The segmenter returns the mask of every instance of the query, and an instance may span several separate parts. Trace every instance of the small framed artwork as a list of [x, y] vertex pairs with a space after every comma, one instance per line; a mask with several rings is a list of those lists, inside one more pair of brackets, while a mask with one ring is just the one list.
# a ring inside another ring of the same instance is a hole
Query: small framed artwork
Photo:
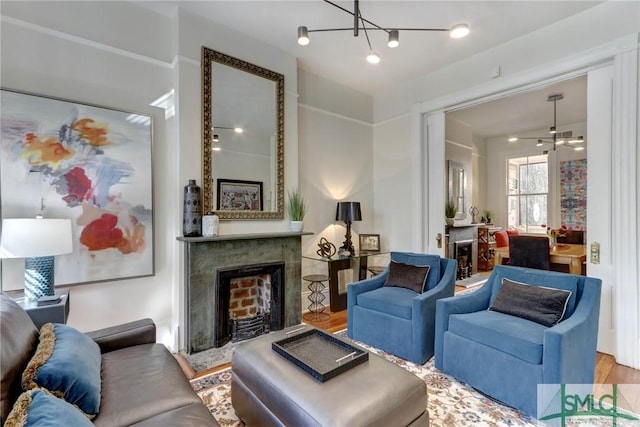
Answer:
[[380, 252], [380, 234], [359, 234], [359, 240], [360, 252]]
[[253, 181], [226, 179], [217, 179], [217, 202], [216, 204], [217, 210], [235, 210], [262, 211], [263, 207], [262, 195], [263, 191], [263, 183], [260, 181]]

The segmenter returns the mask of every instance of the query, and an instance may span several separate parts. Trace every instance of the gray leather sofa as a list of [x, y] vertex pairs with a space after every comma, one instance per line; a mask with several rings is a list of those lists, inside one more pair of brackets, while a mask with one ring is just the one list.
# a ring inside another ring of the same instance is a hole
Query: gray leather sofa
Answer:
[[[88, 334], [100, 347], [102, 355], [101, 374], [101, 393], [100, 410], [93, 422], [97, 426], [218, 426], [218, 424], [193, 390], [174, 357], [162, 344], [155, 343], [156, 331], [151, 318], [93, 332]], [[34, 353], [38, 344], [38, 331], [28, 315], [17, 303], [4, 294], [0, 294], [0, 413], [3, 424], [21, 391], [21, 377], [24, 369]]]

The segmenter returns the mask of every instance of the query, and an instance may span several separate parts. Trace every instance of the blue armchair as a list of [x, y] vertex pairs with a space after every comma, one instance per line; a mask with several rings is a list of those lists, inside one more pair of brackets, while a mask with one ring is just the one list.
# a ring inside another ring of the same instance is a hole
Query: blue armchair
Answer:
[[[537, 384], [591, 384], [594, 378], [601, 286], [600, 279], [554, 272], [507, 266], [496, 266], [486, 284], [474, 293], [438, 300], [436, 312], [435, 347], [435, 367], [490, 396], [535, 417], [537, 410]], [[521, 283], [571, 291], [564, 313], [556, 325], [547, 326], [516, 316], [488, 309], [494, 302], [503, 283], [502, 278]]]
[[437, 299], [452, 296], [454, 291], [456, 272], [456, 261], [435, 255], [394, 252], [390, 255], [392, 261], [419, 266], [430, 265], [430, 270], [428, 274], [424, 293], [419, 294], [412, 290], [400, 287], [383, 287], [389, 273], [389, 268], [377, 276], [348, 285], [347, 306], [347, 324], [349, 337], [416, 363], [422, 364], [434, 354], [435, 303]]

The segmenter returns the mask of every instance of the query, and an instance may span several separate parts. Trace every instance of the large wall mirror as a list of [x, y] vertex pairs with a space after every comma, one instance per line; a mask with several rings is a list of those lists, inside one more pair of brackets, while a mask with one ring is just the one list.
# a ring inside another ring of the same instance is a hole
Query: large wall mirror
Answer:
[[203, 206], [205, 212], [214, 211], [220, 218], [229, 220], [284, 219], [284, 76], [280, 74], [210, 49], [202, 46], [202, 134]]
[[448, 200], [452, 200], [456, 208], [456, 219], [466, 219], [465, 198], [466, 185], [465, 178], [465, 171], [463, 165], [459, 162], [448, 160], [448, 189], [447, 193]]

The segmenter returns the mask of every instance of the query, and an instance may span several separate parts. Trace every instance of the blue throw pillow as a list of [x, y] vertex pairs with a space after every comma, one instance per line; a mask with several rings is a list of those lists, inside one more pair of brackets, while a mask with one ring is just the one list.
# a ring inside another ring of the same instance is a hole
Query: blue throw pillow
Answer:
[[43, 389], [34, 389], [21, 394], [17, 400], [8, 416], [4, 426], [9, 427], [58, 427], [56, 426], [65, 427], [71, 426], [78, 427], [92, 427], [93, 425], [89, 419], [77, 408], [69, 403], [52, 395]]
[[39, 387], [44, 388], [61, 398], [76, 406], [92, 418], [98, 413], [100, 404], [101, 386], [101, 355], [99, 347], [90, 337], [66, 325], [48, 323], [42, 326], [40, 333], [40, 341], [36, 351], [23, 373], [22, 381], [23, 389], [28, 390]]

